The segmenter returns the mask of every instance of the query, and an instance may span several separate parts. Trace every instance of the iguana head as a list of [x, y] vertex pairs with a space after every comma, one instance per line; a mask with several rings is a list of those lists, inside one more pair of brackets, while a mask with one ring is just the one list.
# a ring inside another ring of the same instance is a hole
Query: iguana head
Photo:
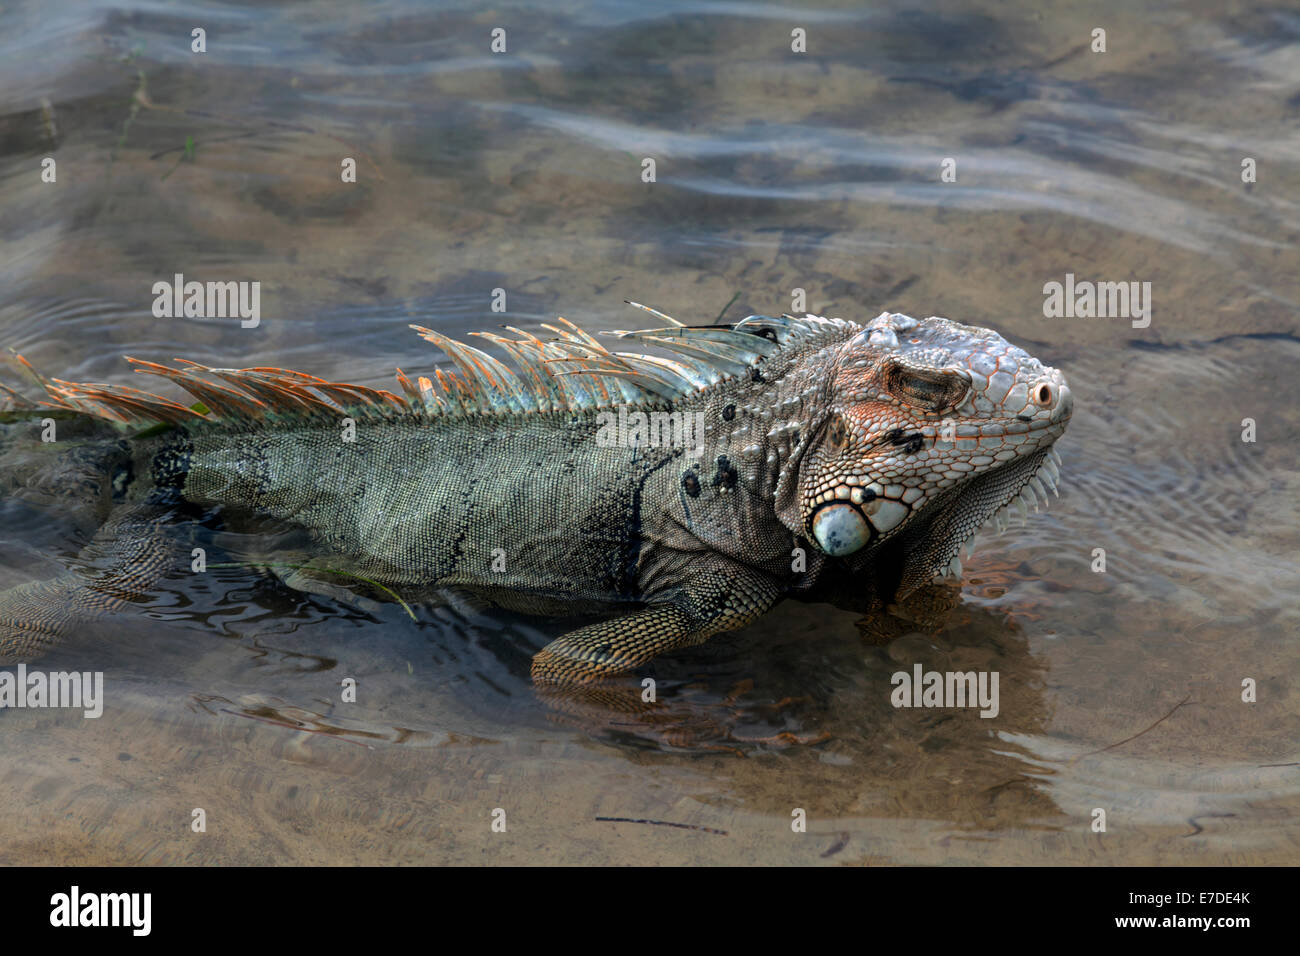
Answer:
[[1072, 399], [1065, 378], [994, 332], [935, 317], [920, 320], [886, 312], [832, 350], [827, 377], [827, 415], [798, 460], [799, 523], [803, 532], [821, 551], [836, 558], [869, 556], [893, 541], [902, 557], [901, 594], [960, 567], [958, 551], [985, 523], [1018, 502], [1035, 503], [1057, 476], [1051, 450], [1072, 416]]

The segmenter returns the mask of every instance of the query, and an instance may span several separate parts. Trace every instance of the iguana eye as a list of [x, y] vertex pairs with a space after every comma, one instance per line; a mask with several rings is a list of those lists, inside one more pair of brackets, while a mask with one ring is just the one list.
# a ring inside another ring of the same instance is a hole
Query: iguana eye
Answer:
[[915, 407], [935, 411], [951, 407], [959, 403], [966, 393], [969, 386], [964, 377], [955, 372], [920, 370], [895, 364], [890, 366], [885, 373], [885, 382], [889, 393], [904, 402]]
[[836, 449], [842, 448], [847, 439], [847, 425], [842, 415], [836, 414], [832, 419], [828, 428], [828, 439], [833, 447]]

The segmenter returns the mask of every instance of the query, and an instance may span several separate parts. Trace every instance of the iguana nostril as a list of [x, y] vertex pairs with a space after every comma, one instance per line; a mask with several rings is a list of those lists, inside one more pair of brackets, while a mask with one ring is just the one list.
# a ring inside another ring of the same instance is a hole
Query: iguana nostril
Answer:
[[1035, 389], [1033, 393], [1034, 401], [1039, 405], [1045, 407], [1050, 407], [1055, 400], [1055, 390], [1051, 384], [1047, 382], [1041, 382]]

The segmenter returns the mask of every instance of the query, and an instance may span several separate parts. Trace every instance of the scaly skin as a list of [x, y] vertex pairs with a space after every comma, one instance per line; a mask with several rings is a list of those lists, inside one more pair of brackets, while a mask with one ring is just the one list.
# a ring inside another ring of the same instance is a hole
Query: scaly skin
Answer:
[[[752, 621], [785, 595], [873, 607], [960, 569], [956, 550], [1008, 503], [1041, 495], [1056, 473], [1048, 452], [1067, 424], [1073, 403], [1063, 377], [990, 331], [943, 320], [884, 314], [865, 326], [837, 319], [750, 317], [730, 331], [667, 328], [625, 336], [674, 353], [671, 362], [610, 353], [576, 330], [557, 329], [559, 341], [491, 338], [511, 353], [522, 375], [429, 331], [422, 333], [452, 355], [464, 375], [413, 385], [398, 373], [406, 398], [276, 370], [143, 369], [174, 378], [214, 410], [202, 417], [158, 397], [114, 387], [46, 383], [57, 405], [130, 422], [165, 421], [177, 426], [164, 435], [116, 443], [103, 455], [116, 473], [113, 516], [96, 547], [109, 558], [93, 578], [74, 573], [0, 594], [0, 660], [38, 655], [84, 615], [116, 609], [178, 563], [162, 533], [180, 505], [220, 506], [231, 521], [243, 514], [280, 519], [305, 529], [317, 543], [320, 575], [344, 572], [379, 583], [410, 600], [429, 600], [445, 589], [467, 590], [520, 610], [609, 609], [622, 613], [557, 638], [534, 657], [533, 678], [540, 686], [584, 686]], [[704, 425], [689, 447], [655, 445], [640, 434], [611, 442], [610, 411], [620, 404], [630, 411], [678, 413]]]

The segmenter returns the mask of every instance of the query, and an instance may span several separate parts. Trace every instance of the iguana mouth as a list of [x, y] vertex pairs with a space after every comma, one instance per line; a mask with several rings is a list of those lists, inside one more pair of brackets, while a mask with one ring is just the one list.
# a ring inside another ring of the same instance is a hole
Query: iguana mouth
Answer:
[[[999, 534], [1007, 528], [1014, 512], [1026, 523], [1029, 509], [1047, 508], [1048, 491], [1058, 496], [1059, 454], [1050, 447], [1036, 455], [1017, 461], [977, 478], [954, 491], [947, 502], [934, 502], [934, 516], [917, 527], [903, 530], [902, 537], [905, 553], [920, 550], [930, 556], [929, 566], [938, 568], [935, 578], [961, 577], [961, 549], [965, 546], [968, 559], [973, 553], [973, 541], [981, 531], [993, 529]], [[807, 534], [831, 557], [846, 557], [872, 545], [911, 515], [907, 505], [889, 498], [873, 497], [861, 503], [854, 499], [837, 498], [817, 505], [806, 520]]]
[[[948, 551], [939, 567], [939, 577], [961, 576], [960, 547], [968, 546], [983, 527], [992, 523], [1001, 533], [1015, 508], [1025, 517], [1028, 507], [1045, 507], [1048, 487], [1055, 495], [1059, 458], [1049, 445], [1042, 450], [1016, 459], [954, 488], [922, 509], [918, 528], [902, 528], [898, 537], [912, 550], [913, 544], [931, 555], [938, 550]], [[831, 557], [845, 557], [875, 545], [914, 516], [912, 489], [886, 494], [884, 482], [858, 483], [862, 479], [848, 478], [832, 491], [823, 491], [805, 520], [805, 534]], [[1029, 437], [1048, 430], [1062, 430], [1069, 418], [1037, 422], [1017, 434]], [[945, 512], [958, 510], [959, 527], [949, 527], [953, 520], [945, 520]], [[1004, 434], [1000, 429], [977, 437]]]

